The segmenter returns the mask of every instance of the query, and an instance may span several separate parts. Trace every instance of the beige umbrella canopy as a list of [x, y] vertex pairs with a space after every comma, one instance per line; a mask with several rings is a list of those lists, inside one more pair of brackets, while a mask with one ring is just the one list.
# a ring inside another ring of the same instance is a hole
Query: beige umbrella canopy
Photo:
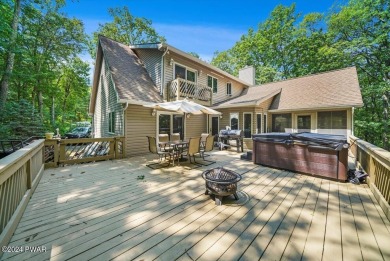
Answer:
[[185, 99], [183, 100], [173, 101], [171, 102], [157, 103], [149, 105], [143, 105], [143, 106], [156, 109], [166, 110], [185, 113], [190, 114], [198, 115], [201, 114], [218, 114], [218, 115], [222, 114], [222, 113], [207, 107]]

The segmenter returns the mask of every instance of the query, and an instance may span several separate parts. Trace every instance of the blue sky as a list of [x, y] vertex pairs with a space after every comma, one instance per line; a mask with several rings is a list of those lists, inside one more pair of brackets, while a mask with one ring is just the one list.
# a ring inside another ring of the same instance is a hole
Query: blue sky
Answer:
[[[295, 2], [297, 12], [304, 14], [315, 12], [328, 12], [332, 5], [342, 0], [285, 0], [281, 1], [273, 0], [243, 0], [239, 1], [223, 0], [199, 0], [179, 1], [167, 0], [163, 1], [149, 0], [116, 0], [104, 1], [82, 0], [74, 1], [68, 0], [67, 5], [63, 10], [67, 15], [83, 20], [87, 33], [92, 33], [98, 28], [98, 24], [111, 21], [107, 11], [108, 7], [116, 7], [127, 6], [134, 16], [146, 18], [152, 20], [153, 26], [159, 34], [165, 36], [169, 44], [186, 52], [197, 52], [205, 61], [210, 61], [215, 51], [222, 51], [231, 48], [249, 28], [257, 28], [258, 24], [266, 19], [270, 13], [278, 4], [289, 5]], [[83, 55], [84, 60], [91, 60], [88, 55]]]

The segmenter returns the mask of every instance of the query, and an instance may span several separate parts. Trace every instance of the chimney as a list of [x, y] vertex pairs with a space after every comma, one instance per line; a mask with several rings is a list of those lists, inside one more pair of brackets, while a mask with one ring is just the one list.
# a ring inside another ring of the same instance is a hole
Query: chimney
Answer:
[[247, 66], [240, 70], [239, 71], [239, 76], [238, 78], [243, 81], [251, 85], [249, 86], [254, 86], [255, 84], [255, 68], [252, 66]]

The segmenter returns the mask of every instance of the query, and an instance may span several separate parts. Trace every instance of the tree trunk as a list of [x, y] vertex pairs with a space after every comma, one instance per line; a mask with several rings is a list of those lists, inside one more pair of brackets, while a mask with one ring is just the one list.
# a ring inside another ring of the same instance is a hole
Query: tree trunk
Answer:
[[54, 128], [55, 124], [55, 99], [53, 95], [52, 97], [51, 112], [51, 124]]
[[43, 120], [43, 98], [42, 91], [38, 91], [38, 109], [39, 113]]
[[5, 105], [6, 100], [8, 95], [9, 84], [9, 80], [12, 73], [14, 62], [15, 51], [15, 47], [17, 35], [17, 29], [19, 21], [20, 11], [21, 9], [20, 0], [15, 0], [14, 15], [12, 23], [12, 30], [11, 35], [9, 41], [9, 49], [7, 53], [6, 60], [6, 67], [1, 79], [0, 84], [0, 111], [2, 111]]

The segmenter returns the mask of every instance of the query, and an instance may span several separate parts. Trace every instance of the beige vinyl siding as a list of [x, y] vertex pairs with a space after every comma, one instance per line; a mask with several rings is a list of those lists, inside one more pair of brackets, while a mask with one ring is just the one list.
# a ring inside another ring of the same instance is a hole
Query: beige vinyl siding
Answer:
[[[197, 83], [207, 86], [207, 76], [209, 75], [214, 77], [218, 79], [218, 92], [212, 94], [212, 100], [213, 104], [219, 102], [239, 96], [244, 88], [244, 85], [236, 81], [230, 79], [215, 72], [204, 66], [199, 65], [189, 60], [174, 54], [166, 54], [164, 58], [164, 81], [165, 85], [164, 92], [164, 99], [167, 100], [167, 87], [170, 82], [174, 79], [173, 73], [174, 69], [174, 64], [175, 62], [188, 67], [197, 71]], [[229, 81], [232, 85], [232, 95], [226, 95], [226, 85]], [[170, 66], [171, 60], [173, 58], [173, 62]]]
[[[254, 108], [256, 107], [240, 107], [236, 108], [231, 108], [219, 109], [217, 110], [223, 113], [222, 119], [220, 119], [220, 129], [225, 129], [226, 126], [230, 126], [230, 113], [239, 113], [239, 129], [242, 130], [243, 128], [243, 114], [246, 113], [252, 113], [252, 134], [254, 134], [256, 130], [256, 119], [255, 114], [256, 116], [256, 110], [260, 109], [258, 108], [260, 107]], [[250, 138], [244, 138], [244, 149], [252, 149], [252, 139]]]
[[161, 65], [162, 52], [158, 50], [148, 49], [137, 49], [133, 51], [135, 51], [137, 55], [141, 60], [143, 62], [148, 73], [157, 87], [161, 90], [162, 79], [161, 74], [162, 70]]
[[190, 118], [186, 119], [185, 120], [185, 139], [188, 139], [192, 137], [200, 137], [202, 133], [206, 133], [207, 131], [207, 120], [206, 122], [207, 116], [205, 115], [190, 115]]
[[151, 109], [144, 107], [140, 105], [129, 105], [125, 113], [126, 121], [125, 125], [126, 151], [126, 155], [127, 157], [148, 153], [149, 153], [147, 136], [156, 136], [156, 116], [151, 116]]
[[[102, 65], [100, 74], [96, 100], [95, 112], [93, 118], [93, 137], [99, 138], [101, 137], [105, 137], [123, 135], [123, 105], [118, 103], [118, 96], [116, 91], [114, 85], [108, 65], [104, 58], [102, 60]], [[109, 113], [115, 112], [115, 133], [109, 133]]]

